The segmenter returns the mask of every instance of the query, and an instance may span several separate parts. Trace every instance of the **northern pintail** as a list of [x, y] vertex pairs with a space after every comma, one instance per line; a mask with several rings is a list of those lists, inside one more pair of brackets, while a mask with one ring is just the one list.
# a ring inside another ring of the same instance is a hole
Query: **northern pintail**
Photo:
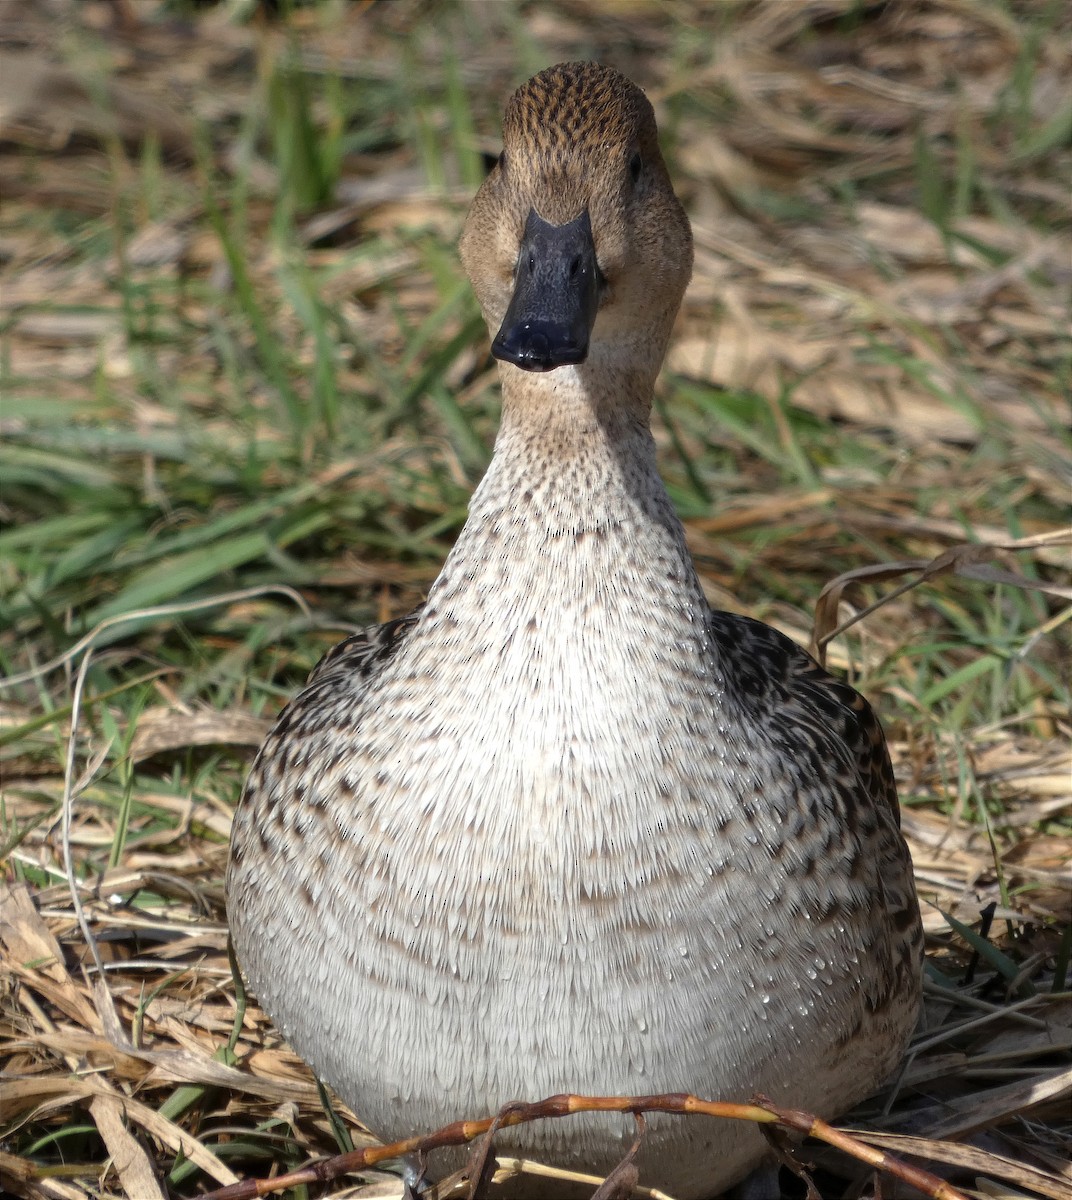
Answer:
[[[772, 627], [709, 607], [658, 468], [649, 423], [654, 384], [692, 268], [692, 233], [659, 151], [653, 109], [642, 92], [614, 69], [574, 62], [543, 71], [518, 90], [505, 109], [503, 154], [475, 197], [459, 247], [499, 359], [504, 411], [492, 463], [472, 499], [468, 519], [421, 609], [336, 646], [279, 718], [254, 764], [234, 825], [226, 894], [234, 946], [251, 986], [284, 1035], [380, 1138], [392, 1140], [547, 1094], [681, 1091], [744, 1101], [755, 1093], [829, 1117], [847, 1110], [894, 1071], [916, 1022], [921, 990], [921, 923], [883, 731], [865, 700]], [[766, 1143], [748, 1125], [669, 1117], [651, 1119], [640, 1158], [641, 1181], [683, 1198], [713, 1196], [762, 1160]], [[563, 1167], [606, 1170], [634, 1136], [627, 1117], [593, 1116], [532, 1124], [500, 1139]]]

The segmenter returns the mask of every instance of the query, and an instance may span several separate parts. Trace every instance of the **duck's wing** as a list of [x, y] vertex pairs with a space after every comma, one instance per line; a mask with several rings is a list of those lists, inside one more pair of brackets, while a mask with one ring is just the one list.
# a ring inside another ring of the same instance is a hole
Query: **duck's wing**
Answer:
[[351, 719], [371, 681], [398, 650], [419, 619], [422, 605], [405, 616], [357, 632], [328, 650], [311, 672], [304, 687], [281, 711], [251, 769], [239, 813], [256, 804], [258, 795], [265, 787], [264, 773], [285, 771], [289, 755], [287, 738], [313, 736], [338, 723], [340, 719]]
[[[884, 945], [885, 968], [877, 977], [886, 979], [891, 999], [910, 991], [909, 980], [918, 980], [923, 956], [923, 937], [910, 853], [900, 830], [900, 811], [895, 775], [881, 725], [867, 700], [846, 682], [833, 676], [792, 640], [763, 623], [732, 614], [712, 612], [715, 637], [735, 645], [736, 692], [754, 699], [756, 719], [764, 724], [785, 762], [798, 764], [798, 802], [814, 822], [841, 830], [848, 838], [838, 850], [860, 854], [863, 860], [848, 870], [864, 869], [872, 875], [877, 892], [874, 897], [875, 948]], [[834, 849], [818, 841], [821, 855]]]
[[856, 789], [862, 800], [885, 811], [899, 829], [900, 813], [895, 777], [882, 728], [869, 703], [850, 684], [832, 675], [795, 642], [769, 625], [744, 616], [712, 610], [711, 619], [716, 641], [733, 649], [730, 659], [737, 694], [753, 699], [757, 712], [766, 712], [768, 727], [781, 731], [786, 756], [798, 755], [803, 745], [849, 763], [857, 777]]
[[846, 745], [859, 773], [863, 790], [874, 804], [887, 808], [900, 829], [900, 808], [895, 776], [882, 727], [869, 702], [848, 683], [830, 674], [804, 650], [796, 646], [786, 662], [786, 675], [793, 703], [793, 714], [796, 721], [815, 724], [835, 736]]
[[393, 655], [416, 623], [423, 606], [421, 605], [406, 616], [363, 629], [340, 642], [327, 651], [310, 673], [306, 686], [321, 682], [325, 677], [339, 673], [354, 674], [368, 678], [374, 676], [381, 665]]

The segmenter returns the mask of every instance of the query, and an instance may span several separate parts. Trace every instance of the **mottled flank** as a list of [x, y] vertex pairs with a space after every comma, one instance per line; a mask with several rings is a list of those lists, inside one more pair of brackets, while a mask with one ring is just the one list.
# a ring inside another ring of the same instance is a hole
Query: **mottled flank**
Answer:
[[[502, 363], [503, 418], [492, 464], [473, 497], [469, 517], [422, 609], [349, 640], [330, 653], [276, 724], [254, 765], [234, 827], [227, 896], [235, 949], [252, 986], [285, 1035], [381, 1138], [394, 1139], [564, 1090], [600, 1093], [683, 1091], [742, 1101], [757, 1092], [828, 1117], [850, 1108], [896, 1069], [917, 1017], [921, 984], [922, 930], [883, 732], [866, 702], [781, 634], [755, 621], [710, 610], [657, 466], [649, 422], [654, 383], [692, 266], [691, 233], [658, 151], [650, 104], [617, 72], [573, 63], [540, 73], [509, 102], [502, 159], [474, 200], [460, 250], [493, 335], [508, 313], [527, 216], [562, 225], [588, 212], [598, 269], [598, 304], [585, 361], [535, 372]], [[748, 1124], [653, 1118], [640, 1155], [641, 1181], [686, 1200], [717, 1194], [764, 1158], [765, 1142]], [[630, 1120], [591, 1115], [529, 1126], [501, 1138], [562, 1166], [599, 1171], [613, 1166], [634, 1134]]]

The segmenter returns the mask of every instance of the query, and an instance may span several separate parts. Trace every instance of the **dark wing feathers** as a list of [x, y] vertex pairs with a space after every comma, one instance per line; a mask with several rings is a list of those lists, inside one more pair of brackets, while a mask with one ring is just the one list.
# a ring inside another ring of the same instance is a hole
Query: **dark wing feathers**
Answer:
[[248, 802], [255, 795], [260, 782], [258, 768], [266, 759], [266, 752], [270, 744], [283, 762], [286, 758], [285, 741], [290, 736], [308, 737], [352, 720], [355, 697], [365, 690], [368, 682], [396, 651], [419, 618], [422, 605], [406, 616], [359, 631], [329, 649], [312, 670], [304, 687], [280, 713], [250, 774], [245, 793]]
[[366, 677], [374, 675], [379, 666], [391, 656], [416, 623], [423, 606], [421, 605], [406, 616], [363, 629], [329, 649], [313, 669], [307, 681], [307, 685], [320, 682], [327, 676], [341, 671], [353, 672]]
[[900, 810], [896, 782], [882, 727], [868, 701], [849, 684], [832, 676], [804, 651], [798, 649], [787, 664], [792, 689], [818, 717], [828, 722], [827, 728], [844, 742], [856, 762], [866, 793], [877, 803], [884, 803], [889, 809], [898, 827], [900, 823]]
[[[857, 781], [828, 800], [846, 806], [840, 815], [847, 828], [857, 828], [876, 864], [883, 905], [895, 935], [890, 949], [897, 959], [897, 968], [889, 974], [891, 981], [918, 977], [923, 955], [923, 936], [909, 850], [900, 832], [900, 812], [895, 775], [881, 725], [867, 700], [845, 681], [833, 677], [796, 643], [771, 627], [752, 619], [716, 611], [711, 614], [714, 637], [724, 644], [734, 643], [739, 653], [732, 656], [737, 694], [751, 696], [771, 727], [780, 730], [794, 743], [785, 749], [801, 759], [810, 747], [843, 760]], [[890, 994], [902, 994], [895, 985]]]
[[714, 610], [711, 615], [715, 636], [721, 644], [731, 645], [739, 652], [731, 656], [741, 694], [762, 694], [774, 723], [790, 718], [797, 727], [810, 728], [820, 743], [843, 745], [858, 771], [865, 795], [886, 806], [899, 826], [900, 817], [896, 783], [882, 728], [869, 703], [850, 684], [831, 675], [797, 644], [770, 626], [750, 618]]

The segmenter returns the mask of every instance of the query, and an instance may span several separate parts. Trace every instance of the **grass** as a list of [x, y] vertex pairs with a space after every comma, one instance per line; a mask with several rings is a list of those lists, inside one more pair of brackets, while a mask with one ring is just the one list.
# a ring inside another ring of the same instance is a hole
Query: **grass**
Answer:
[[[1062, 4], [755, 6], [681, 1], [614, 14], [604, 6], [436, 6], [283, 5], [281, 17], [243, 15], [242, 5], [142, 4], [125, 34], [103, 8], [71, 6], [61, 48], [32, 11], [19, 19], [23, 60], [39, 78], [59, 70], [39, 103], [9, 82], [12, 121], [0, 153], [4, 192], [0, 310], [0, 670], [0, 838], [8, 887], [2, 1033], [8, 1065], [5, 1185], [23, 1195], [78, 1196], [135, 1186], [107, 1165], [126, 1145], [99, 1107], [128, 1092], [146, 1102], [129, 1121], [175, 1194], [194, 1194], [233, 1169], [257, 1174], [335, 1145], [315, 1087], [254, 1006], [241, 1018], [223, 948], [222, 880], [228, 824], [250, 755], [269, 719], [343, 631], [407, 611], [435, 576], [491, 452], [498, 407], [485, 330], [457, 260], [455, 239], [485, 158], [495, 154], [501, 99], [529, 72], [557, 59], [594, 54], [632, 73], [657, 100], [672, 172], [695, 222], [698, 263], [656, 406], [663, 469], [713, 602], [768, 619], [807, 642], [816, 598], [830, 578], [868, 564], [931, 559], [959, 543], [999, 544], [1067, 526], [1072, 464], [1068, 416], [1068, 19]], [[878, 702], [891, 737], [935, 960], [954, 979], [987, 900], [1000, 902], [991, 940], [1042, 998], [1066, 988], [1070, 851], [1068, 547], [1055, 543], [996, 557], [1020, 584], [944, 574], [908, 591], [831, 645], [830, 657]], [[119, 1024], [144, 1052], [172, 1053], [160, 1078], [138, 1054], [117, 1057], [80, 969], [89, 961], [67, 887], [79, 878]], [[1056, 1171], [1069, 1129], [1054, 1109], [1023, 1116], [1013, 1100], [991, 1124], [1006, 1153]], [[1007, 1077], [987, 1076], [987, 1043], [952, 1041], [973, 1075], [909, 1092], [954, 1114]], [[1067, 1063], [1067, 1014], [1039, 1007], [1054, 1037], [1013, 1063], [1023, 1081]], [[999, 1003], [988, 1034], [1009, 1041], [1020, 1027], [1000, 1010], [1009, 967], [984, 963], [982, 993]], [[74, 786], [68, 870], [59, 833], [66, 772]], [[863, 581], [848, 594], [860, 608], [896, 586]], [[931, 1021], [959, 1020], [958, 1001], [942, 996]]]

